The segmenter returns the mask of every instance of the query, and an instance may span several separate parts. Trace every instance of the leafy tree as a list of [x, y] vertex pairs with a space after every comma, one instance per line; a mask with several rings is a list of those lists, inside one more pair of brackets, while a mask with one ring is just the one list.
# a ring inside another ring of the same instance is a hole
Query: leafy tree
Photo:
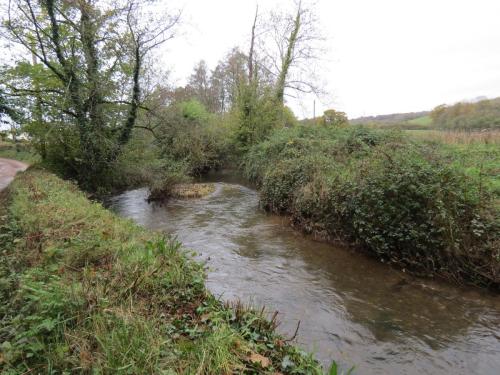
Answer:
[[12, 118], [13, 118], [17, 117], [17, 113], [13, 107], [9, 102], [7, 97], [2, 89], [0, 89], [0, 120], [2, 124], [5, 120], [4, 116], [8, 116]]
[[[4, 21], [4, 34], [9, 40], [22, 46], [40, 62], [41, 68], [22, 71], [9, 85], [10, 94], [23, 96], [39, 102], [46, 118], [54, 121], [50, 121], [55, 137], [50, 140], [57, 145], [57, 150], [50, 153], [51, 162], [58, 164], [64, 173], [74, 175], [86, 188], [96, 188], [130, 139], [141, 105], [141, 77], [147, 67], [147, 56], [150, 51], [172, 37], [180, 15], [159, 14], [148, 10], [148, 2], [139, 4], [131, 0], [121, 0], [111, 3], [103, 1], [80, 0], [76, 1], [64, 0], [13, 0], [8, 4]], [[33, 81], [38, 80], [39, 84], [31, 87], [19, 82], [27, 79]], [[30, 118], [37, 118], [32, 112]]]
[[212, 103], [213, 99], [211, 93], [210, 80], [208, 68], [205, 61], [201, 60], [194, 68], [194, 70], [190, 77], [188, 82], [187, 89], [190, 90], [193, 96], [197, 101], [201, 103], [207, 108], [213, 107]]
[[[19, 151], [19, 146], [17, 137], [19, 130], [16, 126], [16, 121], [20, 120], [20, 114], [15, 108], [14, 103], [5, 95], [4, 91], [0, 87], [0, 125], [9, 125], [10, 129], [10, 134], [16, 146], [16, 151]], [[2, 131], [2, 139], [5, 139], [7, 136], [7, 132], [3, 133]]]
[[206, 109], [203, 104], [194, 99], [190, 100], [185, 102], [179, 103], [178, 107], [180, 108], [181, 113], [183, 117], [189, 120], [197, 121], [201, 122], [202, 121], [208, 121], [209, 115]]
[[320, 43], [323, 39], [316, 29], [316, 18], [312, 10], [306, 7], [299, 0], [296, 4], [295, 13], [272, 12], [267, 20], [260, 21], [257, 7], [252, 26], [248, 59], [248, 81], [240, 83], [239, 96], [237, 102], [237, 110], [239, 118], [238, 142], [243, 149], [264, 139], [275, 127], [288, 126], [297, 121], [285, 106], [285, 92], [320, 93], [319, 89], [315, 82], [313, 71], [313, 60], [317, 59], [320, 49]]
[[322, 118], [323, 125], [337, 127], [346, 126], [348, 123], [348, 119], [345, 113], [343, 112], [337, 111], [333, 109], [329, 109], [329, 110], [324, 111], [324, 114]]
[[241, 151], [246, 151], [252, 145], [264, 140], [271, 131], [280, 124], [284, 125], [284, 109], [276, 99], [273, 92], [272, 87], [266, 87], [259, 91], [257, 81], [250, 84], [243, 84], [240, 88], [240, 90], [235, 107], [238, 125], [236, 140]]

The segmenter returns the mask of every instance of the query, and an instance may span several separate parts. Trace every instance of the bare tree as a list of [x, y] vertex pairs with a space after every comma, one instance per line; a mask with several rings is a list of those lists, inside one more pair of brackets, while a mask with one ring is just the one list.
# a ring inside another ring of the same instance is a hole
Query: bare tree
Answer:
[[255, 15], [252, 27], [251, 36], [250, 46], [248, 58], [248, 81], [250, 82], [253, 80], [254, 76], [254, 54], [255, 44], [256, 32], [256, 28], [258, 17], [258, 4], [256, 7]]
[[194, 97], [208, 109], [211, 110], [213, 106], [213, 99], [211, 94], [211, 90], [209, 72], [206, 62], [202, 60], [195, 65], [193, 72], [189, 78], [188, 82], [187, 89], [193, 93]]
[[285, 94], [294, 95], [290, 92], [309, 93], [321, 93], [315, 73], [315, 67], [323, 51], [322, 46], [324, 39], [317, 29], [318, 20], [311, 8], [303, 6], [302, 2], [298, 0], [294, 14], [288, 13], [272, 12], [265, 24], [266, 29], [259, 41], [259, 63], [263, 69], [269, 73], [275, 79], [275, 94], [278, 101], [283, 103]]

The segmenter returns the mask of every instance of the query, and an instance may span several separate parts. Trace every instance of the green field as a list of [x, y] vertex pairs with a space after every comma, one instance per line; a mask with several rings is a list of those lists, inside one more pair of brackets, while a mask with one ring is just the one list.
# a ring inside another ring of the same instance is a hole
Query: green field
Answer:
[[415, 125], [429, 126], [432, 124], [432, 120], [430, 116], [428, 115], [426, 116], [424, 116], [413, 119], [406, 121], [410, 124]]

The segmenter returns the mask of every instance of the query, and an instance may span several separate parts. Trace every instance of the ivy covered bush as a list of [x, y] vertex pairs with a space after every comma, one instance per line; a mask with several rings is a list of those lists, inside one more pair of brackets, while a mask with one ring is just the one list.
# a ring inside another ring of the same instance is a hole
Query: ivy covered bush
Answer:
[[270, 211], [289, 214], [293, 223], [307, 232], [320, 234], [327, 239], [348, 241], [385, 261], [398, 264], [402, 268], [427, 275], [438, 275], [458, 281], [496, 287], [500, 286], [500, 246], [498, 238], [498, 197], [494, 189], [494, 181], [487, 176], [468, 173], [466, 168], [450, 161], [450, 151], [445, 152], [436, 144], [412, 141], [399, 132], [386, 132], [362, 128], [334, 129], [315, 127], [298, 127], [276, 131], [267, 141], [251, 148], [243, 164], [247, 177], [255, 181], [260, 189], [262, 206]]

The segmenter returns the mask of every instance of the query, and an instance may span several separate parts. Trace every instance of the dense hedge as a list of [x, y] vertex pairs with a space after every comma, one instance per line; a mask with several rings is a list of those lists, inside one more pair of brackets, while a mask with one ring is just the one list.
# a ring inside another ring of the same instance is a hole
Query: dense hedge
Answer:
[[315, 127], [296, 127], [275, 132], [268, 140], [253, 147], [244, 159], [244, 169], [247, 176], [258, 184], [261, 195], [261, 203], [267, 210], [291, 215], [293, 223], [308, 232], [321, 233], [325, 238], [345, 240], [358, 245], [385, 261], [396, 263], [403, 268], [428, 275], [441, 275], [455, 280], [495, 287], [500, 285], [500, 242], [498, 238], [498, 197], [494, 194], [491, 181], [483, 175], [469, 174], [463, 166], [453, 162], [457, 158], [439, 144], [418, 142], [407, 138], [401, 133], [360, 128], [334, 129]]

